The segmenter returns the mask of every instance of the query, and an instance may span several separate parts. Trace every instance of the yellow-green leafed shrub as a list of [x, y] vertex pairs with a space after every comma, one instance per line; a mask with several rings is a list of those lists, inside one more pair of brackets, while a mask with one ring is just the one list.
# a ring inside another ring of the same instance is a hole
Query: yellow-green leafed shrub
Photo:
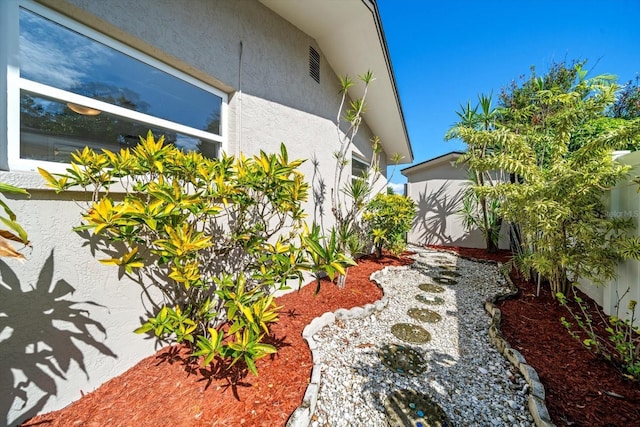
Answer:
[[382, 255], [382, 249], [386, 248], [396, 255], [400, 255], [406, 248], [406, 244], [405, 235], [411, 228], [416, 212], [415, 202], [411, 199], [405, 196], [394, 194], [377, 194], [375, 198], [368, 203], [363, 215], [363, 219], [371, 235], [378, 257]]
[[[19, 260], [24, 260], [24, 255], [17, 251], [8, 241], [13, 241], [21, 243], [26, 246], [30, 243], [26, 232], [16, 220], [16, 216], [6, 203], [0, 199], [0, 206], [4, 211], [4, 215], [0, 213], [0, 256], [4, 257], [15, 258]], [[8, 193], [15, 194], [20, 194], [29, 196], [29, 193], [24, 189], [0, 182], [0, 194]]]
[[[186, 153], [157, 139], [150, 132], [137, 147], [114, 152], [97, 153], [87, 148], [73, 155], [73, 164], [65, 174], [56, 175], [40, 170], [50, 187], [62, 192], [72, 186], [81, 186], [93, 192], [94, 200], [83, 214], [83, 223], [77, 229], [106, 237], [109, 242], [124, 246], [127, 250], [101, 262], [118, 266], [122, 272], [144, 283], [153, 282], [165, 295], [166, 303], [135, 332], [152, 332], [163, 340], [190, 343], [194, 356], [203, 356], [206, 365], [218, 356], [244, 362], [249, 370], [256, 374], [255, 360], [277, 350], [263, 341], [269, 332], [268, 325], [278, 320], [278, 310], [271, 295], [274, 290], [283, 288], [289, 279], [302, 280], [302, 270], [316, 271], [325, 268], [310, 258], [313, 251], [306, 242], [309, 234], [303, 221], [304, 215], [301, 204], [307, 198], [308, 186], [298, 168], [303, 160], [289, 160], [284, 144], [278, 154], [261, 153], [252, 158], [225, 156], [211, 160], [193, 152]], [[109, 191], [116, 183], [126, 189], [125, 197], [113, 198]]]

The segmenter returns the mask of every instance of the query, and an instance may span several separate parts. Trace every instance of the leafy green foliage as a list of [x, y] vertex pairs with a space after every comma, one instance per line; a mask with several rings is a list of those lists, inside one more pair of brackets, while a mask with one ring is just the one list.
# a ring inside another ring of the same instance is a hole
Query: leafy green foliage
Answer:
[[[5, 213], [0, 215], [0, 221], [5, 228], [0, 228], [0, 256], [14, 258], [22, 260], [26, 258], [12, 246], [8, 241], [13, 241], [21, 243], [26, 246], [30, 243], [26, 232], [17, 221], [17, 217], [4, 200], [0, 199], [0, 206]], [[0, 194], [10, 193], [11, 194], [20, 194], [29, 196], [29, 193], [24, 189], [4, 183], [0, 183]]]
[[[576, 151], [581, 147], [585, 145], [592, 140], [609, 134], [613, 134], [625, 129], [629, 122], [623, 118], [602, 117], [588, 121], [578, 128], [572, 136], [569, 148], [570, 153]], [[625, 141], [621, 141], [616, 148], [620, 150], [626, 150], [635, 151], [640, 149], [640, 138], [631, 137]]]
[[640, 381], [640, 327], [635, 326], [635, 309], [637, 304], [636, 300], [630, 300], [627, 307], [630, 317], [627, 321], [620, 318], [620, 305], [625, 295], [629, 293], [629, 287], [623, 295], [618, 298], [615, 315], [609, 316], [606, 320], [604, 315], [599, 310], [598, 312], [603, 322], [606, 326], [605, 330], [608, 335], [608, 340], [598, 334], [591, 315], [584, 300], [574, 291], [573, 300], [576, 304], [572, 304], [568, 297], [561, 293], [556, 294], [558, 301], [568, 310], [578, 329], [574, 331], [574, 325], [564, 317], [561, 320], [569, 332], [571, 336], [581, 342], [585, 347], [621, 368], [625, 376]]
[[[615, 100], [618, 87], [609, 74], [588, 79], [580, 61], [571, 70], [563, 64], [553, 66], [548, 75], [539, 78], [534, 74], [520, 87], [513, 87], [510, 93], [501, 95], [502, 106], [494, 130], [458, 125], [455, 133], [469, 145], [468, 163], [471, 170], [485, 175], [493, 171], [504, 171], [512, 177], [511, 181], [502, 180], [492, 186], [476, 185], [473, 189], [480, 198], [501, 200], [498, 213], [520, 229], [521, 252], [516, 255], [515, 264], [527, 275], [534, 271], [549, 281], [553, 291], [566, 293], [570, 285], [582, 277], [601, 282], [614, 276], [617, 263], [629, 246], [629, 237], [625, 234], [631, 224], [624, 219], [607, 216], [602, 200], [603, 191], [611, 188], [627, 176], [628, 168], [612, 160], [611, 151], [626, 146], [640, 135], [640, 120], [631, 120], [605, 129], [595, 125], [606, 113]], [[480, 152], [484, 155], [471, 155]]]
[[[479, 229], [487, 241], [487, 245], [488, 251], [497, 249], [499, 245], [499, 240], [502, 223], [502, 218], [499, 213], [500, 203], [498, 199], [485, 200], [485, 211], [482, 211], [480, 201], [477, 193], [473, 187], [469, 187], [465, 193], [462, 201], [462, 205], [458, 213], [462, 218], [463, 226], [468, 230]], [[487, 221], [485, 229], [485, 217]]]
[[524, 75], [520, 76], [520, 84], [515, 80], [501, 90], [499, 97], [500, 111], [500, 123], [516, 127], [527, 125], [535, 125], [541, 122], [544, 115], [553, 113], [553, 109], [541, 110], [533, 107], [538, 101], [540, 91], [553, 91], [557, 93], [569, 93], [574, 86], [575, 81], [582, 76], [582, 69], [587, 61], [581, 60], [553, 62], [546, 73], [542, 77], [538, 75], [534, 65], [530, 69], [530, 73], [528, 77]]
[[[372, 190], [372, 178], [378, 174], [375, 165], [368, 169], [365, 176], [345, 180], [345, 170], [350, 163], [349, 158], [354, 140], [359, 130], [363, 115], [366, 109], [366, 97], [368, 93], [369, 85], [374, 79], [372, 72], [368, 72], [358, 78], [364, 85], [363, 97], [349, 101], [349, 91], [355, 84], [348, 76], [340, 78], [341, 86], [340, 90], [341, 100], [335, 124], [339, 141], [339, 149], [333, 154], [336, 160], [334, 172], [334, 186], [331, 190], [331, 210], [335, 220], [335, 224], [329, 232], [337, 245], [336, 249], [350, 255], [357, 254], [364, 247], [362, 226], [360, 222], [360, 215]], [[344, 287], [346, 279], [346, 271], [338, 276], [338, 287]], [[345, 133], [341, 131], [341, 125], [346, 122], [347, 126]], [[377, 161], [376, 148], [374, 145], [374, 157], [371, 162]], [[372, 143], [379, 145], [379, 141], [375, 138]], [[325, 261], [330, 261], [332, 256], [328, 256]], [[320, 254], [317, 250], [316, 257]]]
[[410, 229], [416, 213], [416, 209], [415, 202], [411, 199], [404, 196], [393, 194], [377, 194], [368, 204], [363, 216], [364, 221], [368, 226], [379, 258], [383, 248], [386, 248], [396, 255], [401, 254], [406, 247], [405, 235]]
[[[375, 79], [370, 70], [357, 78], [364, 85], [362, 97], [349, 100], [349, 90], [356, 84], [348, 76], [340, 78], [341, 85], [340, 89], [341, 101], [335, 123], [339, 141], [339, 148], [334, 154], [336, 161], [334, 173], [334, 186], [331, 190], [331, 209], [336, 223], [328, 233], [336, 238], [336, 251], [352, 255], [357, 255], [363, 252], [368, 245], [368, 234], [362, 222], [362, 213], [375, 188], [380, 176], [380, 155], [382, 151], [381, 143], [378, 137], [374, 136], [371, 140], [372, 146], [372, 156], [369, 166], [363, 176], [357, 177], [345, 177], [345, 170], [350, 163], [353, 142], [359, 130], [366, 107], [366, 99], [370, 85]], [[346, 270], [338, 273], [338, 286], [343, 287], [346, 280]], [[391, 161], [397, 164], [402, 158], [398, 155], [394, 155]], [[330, 256], [327, 261], [331, 260]]]
[[[330, 235], [328, 239], [320, 235], [320, 226], [314, 225], [312, 231], [309, 235], [304, 237], [304, 241], [307, 246], [307, 253], [309, 254], [311, 261], [310, 269], [316, 278], [317, 284], [316, 293], [320, 292], [320, 279], [326, 274], [332, 282], [337, 275], [346, 275], [346, 267], [356, 265], [355, 262], [340, 251], [339, 238], [335, 228], [331, 230]], [[348, 241], [350, 236], [346, 236], [342, 241]]]
[[[72, 186], [80, 186], [93, 191], [93, 202], [83, 213], [83, 223], [76, 228], [106, 237], [109, 242], [124, 245], [124, 251], [100, 262], [117, 266], [125, 273], [145, 284], [150, 281], [164, 293], [166, 303], [135, 332], [152, 332], [163, 340], [189, 343], [194, 348], [193, 355], [203, 357], [206, 365], [218, 356], [232, 358], [232, 364], [242, 360], [251, 372], [256, 373], [254, 360], [277, 351], [263, 339], [269, 333], [268, 325], [278, 320], [278, 310], [271, 295], [274, 290], [286, 288], [288, 280], [301, 281], [305, 270], [333, 272], [352, 261], [337, 252], [332, 254], [331, 262], [310, 262], [322, 237], [307, 231], [302, 204], [307, 199], [308, 187], [298, 169], [303, 160], [290, 160], [283, 144], [279, 154], [261, 153], [251, 158], [223, 156], [219, 159], [208, 159], [195, 152], [184, 152], [149, 133], [135, 149], [98, 153], [87, 148], [73, 155], [74, 161], [66, 174], [53, 175], [41, 169], [41, 173], [51, 187], [61, 192]], [[123, 198], [113, 197], [109, 191], [117, 184], [127, 190]]]
[[616, 101], [609, 111], [612, 118], [632, 119], [640, 117], [640, 76], [636, 76], [635, 80], [631, 80], [622, 88]]

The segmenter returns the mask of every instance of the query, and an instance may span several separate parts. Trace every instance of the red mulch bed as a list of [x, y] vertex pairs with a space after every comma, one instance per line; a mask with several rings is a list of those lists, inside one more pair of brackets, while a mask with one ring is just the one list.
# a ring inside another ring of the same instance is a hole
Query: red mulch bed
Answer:
[[[567, 309], [563, 307], [554, 299], [548, 286], [541, 286], [540, 296], [536, 296], [536, 285], [511, 274], [520, 291], [518, 298], [501, 302], [503, 335], [513, 348], [519, 350], [538, 373], [546, 391], [546, 404], [553, 420], [557, 425], [578, 426], [640, 426], [640, 384], [623, 377], [613, 365], [585, 348], [579, 341], [569, 336], [567, 330], [561, 323], [560, 319], [565, 316], [569, 322], [573, 320]], [[582, 294], [594, 321], [601, 319], [595, 308], [596, 304], [588, 297]], [[608, 336], [600, 324], [599, 333], [605, 340]]]
[[[301, 401], [309, 380], [312, 363], [310, 351], [301, 337], [301, 331], [312, 319], [327, 311], [364, 305], [381, 298], [381, 290], [368, 279], [371, 273], [388, 265], [407, 264], [409, 260], [385, 256], [381, 260], [361, 259], [358, 266], [350, 269], [346, 288], [340, 291], [332, 283], [324, 282], [320, 293], [314, 296], [315, 284], [276, 299], [282, 307], [280, 321], [272, 327], [273, 341], [280, 349], [276, 356], [258, 361], [259, 377], [247, 376], [236, 379], [190, 365], [182, 352], [178, 354], [168, 348], [142, 361], [138, 365], [62, 410], [32, 418], [23, 426], [160, 426], [282, 426]], [[559, 319], [569, 314], [551, 296], [544, 285], [540, 296], [535, 297], [535, 286], [511, 275], [520, 291], [518, 296], [501, 304], [503, 334], [513, 347], [519, 350], [539, 374], [547, 393], [546, 403], [553, 420], [558, 426], [640, 426], [640, 388], [637, 383], [624, 379], [616, 369], [588, 351], [577, 341], [570, 337]], [[452, 251], [465, 257], [504, 261], [508, 260], [508, 251], [490, 255], [481, 249], [432, 247]]]
[[64, 409], [35, 417], [24, 423], [23, 426], [97, 426], [137, 426], [266, 426], [270, 427], [283, 426], [290, 415], [301, 402], [310, 378], [312, 363], [310, 350], [301, 336], [303, 328], [315, 318], [328, 311], [359, 306], [374, 302], [382, 297], [382, 290], [368, 279], [372, 273], [390, 265], [406, 265], [412, 263], [411, 259], [385, 256], [378, 260], [370, 257], [360, 259], [357, 266], [350, 268], [345, 289], [339, 289], [331, 282], [323, 281], [320, 293], [314, 296], [315, 283], [276, 299], [277, 306], [282, 306], [279, 322], [271, 326], [272, 342], [280, 349], [274, 357], [260, 359], [257, 363], [259, 378], [250, 374], [237, 378], [232, 375], [220, 375], [220, 371], [201, 369], [199, 365], [189, 364], [184, 350], [177, 352], [168, 347], [145, 359], [123, 374], [109, 381]]
[[496, 261], [504, 263], [508, 262], [511, 258], [511, 252], [508, 250], [499, 250], [495, 253], [487, 253], [485, 249], [475, 248], [468, 248], [453, 246], [427, 245], [428, 248], [442, 251], [451, 252], [466, 258], [484, 260]]
[[[568, 310], [560, 305], [552, 296], [548, 286], [541, 286], [540, 296], [536, 296], [536, 285], [526, 281], [512, 271], [511, 278], [520, 291], [517, 296], [499, 304], [502, 314], [501, 332], [512, 347], [520, 351], [529, 364], [535, 368], [546, 390], [546, 405], [554, 423], [559, 426], [598, 426], [617, 427], [640, 426], [640, 384], [624, 378], [614, 366], [586, 349], [580, 342], [570, 336], [560, 320], [563, 316], [571, 320]], [[487, 254], [483, 249], [449, 248], [430, 246], [435, 249], [445, 249], [467, 257], [498, 260], [505, 263], [509, 258], [509, 251], [501, 251], [495, 256]], [[595, 303], [587, 296], [581, 295], [588, 307], [593, 319], [601, 319], [595, 310]], [[600, 333], [607, 337], [600, 324]]]

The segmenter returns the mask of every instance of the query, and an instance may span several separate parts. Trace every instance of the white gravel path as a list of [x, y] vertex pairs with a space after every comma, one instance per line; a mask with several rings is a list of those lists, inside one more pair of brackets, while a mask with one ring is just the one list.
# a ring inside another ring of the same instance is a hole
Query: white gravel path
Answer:
[[[322, 366], [320, 386], [316, 408], [311, 425], [315, 427], [363, 426], [372, 427], [387, 425], [383, 404], [388, 394], [399, 389], [409, 389], [426, 394], [442, 408], [455, 426], [531, 426], [534, 422], [527, 408], [528, 386], [524, 380], [489, 341], [488, 332], [490, 318], [483, 308], [484, 301], [496, 295], [507, 293], [510, 289], [495, 264], [468, 261], [451, 254], [424, 249], [412, 248], [417, 251], [415, 264], [409, 267], [392, 267], [377, 275], [376, 279], [390, 299], [387, 308], [363, 318], [337, 321], [323, 328], [312, 337], [318, 342], [319, 350], [316, 354]], [[400, 375], [383, 365], [378, 354], [380, 349], [389, 344], [403, 345], [417, 350], [427, 361], [427, 371], [416, 376]], [[391, 326], [397, 323], [418, 324], [431, 333], [432, 340], [424, 344], [405, 343], [391, 334]], [[455, 265], [460, 276], [456, 285], [441, 285], [445, 292], [432, 294], [420, 290], [418, 286], [423, 283], [435, 283], [433, 277], [438, 277], [443, 265]], [[430, 308], [442, 315], [442, 321], [433, 324], [420, 322], [408, 316], [407, 309], [414, 308]], [[415, 299], [420, 294], [432, 299], [436, 295], [445, 299], [442, 305], [427, 305]]]

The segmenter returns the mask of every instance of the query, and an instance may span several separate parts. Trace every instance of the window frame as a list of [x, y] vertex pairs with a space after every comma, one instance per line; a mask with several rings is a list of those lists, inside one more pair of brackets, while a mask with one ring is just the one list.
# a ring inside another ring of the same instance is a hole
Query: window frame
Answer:
[[[0, 126], [6, 116], [6, 140], [0, 136], [0, 169], [12, 171], [31, 171], [41, 167], [53, 172], [63, 172], [70, 164], [47, 161], [20, 158], [21, 137], [20, 122], [20, 95], [23, 90], [49, 97], [64, 103], [69, 102], [101, 110], [114, 115], [155, 127], [160, 127], [186, 135], [211, 141], [220, 144], [219, 153], [227, 149], [227, 118], [228, 94], [201, 81], [148, 55], [68, 17], [30, 0], [11, 0], [0, 2], [0, 15], [5, 16], [4, 20], [0, 17], [0, 28], [5, 27], [0, 33], [6, 41], [0, 43], [0, 75], [3, 81], [0, 88], [6, 83], [7, 102], [0, 109]], [[165, 73], [221, 98], [219, 135], [194, 128], [155, 116], [132, 110], [20, 77], [20, 67], [19, 42], [20, 38], [19, 17], [21, 7], [129, 56]]]

